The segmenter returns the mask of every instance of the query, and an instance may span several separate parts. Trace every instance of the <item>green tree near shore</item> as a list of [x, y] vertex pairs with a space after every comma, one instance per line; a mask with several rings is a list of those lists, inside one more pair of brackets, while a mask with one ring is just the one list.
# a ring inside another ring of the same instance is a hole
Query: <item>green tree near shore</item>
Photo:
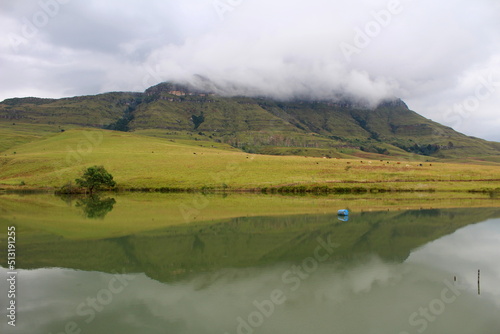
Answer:
[[116, 186], [116, 182], [113, 180], [113, 176], [102, 166], [93, 166], [86, 169], [83, 174], [80, 178], [75, 179], [75, 181], [78, 186], [86, 188], [91, 196], [95, 191], [99, 191], [104, 187], [112, 187]]

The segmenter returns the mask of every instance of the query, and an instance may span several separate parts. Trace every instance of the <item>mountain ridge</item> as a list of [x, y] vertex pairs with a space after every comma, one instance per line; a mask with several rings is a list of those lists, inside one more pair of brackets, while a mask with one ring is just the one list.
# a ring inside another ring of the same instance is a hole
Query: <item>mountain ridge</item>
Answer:
[[117, 92], [53, 99], [31, 97], [6, 99], [0, 103], [0, 122], [56, 125], [62, 128], [69, 126], [84, 126], [139, 133], [173, 139], [187, 136], [194, 139], [229, 144], [234, 147], [250, 153], [339, 157], [367, 154], [373, 156], [415, 157], [425, 159], [463, 159], [471, 157], [483, 157], [500, 156], [500, 144], [464, 135], [448, 127], [432, 121], [411, 110], [401, 99], [388, 99], [371, 108], [359, 102], [346, 100], [307, 100], [301, 99], [279, 100], [265, 97], [223, 96], [210, 89], [205, 90], [183, 84], [164, 82], [146, 89], [144, 93], [130, 92]]

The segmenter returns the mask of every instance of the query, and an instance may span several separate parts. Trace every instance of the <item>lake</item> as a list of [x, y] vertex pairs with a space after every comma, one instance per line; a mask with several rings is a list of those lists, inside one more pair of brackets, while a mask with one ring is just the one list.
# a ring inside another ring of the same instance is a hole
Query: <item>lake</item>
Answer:
[[[0, 246], [1, 252], [0, 285], [1, 333], [246, 333], [391, 333], [402, 334], [425, 333], [498, 333], [500, 328], [500, 286], [500, 210], [497, 199], [484, 196], [448, 194], [392, 194], [363, 197], [299, 197], [252, 195], [136, 194], [105, 194], [97, 198], [75, 198], [46, 195], [0, 195]], [[7, 317], [8, 296], [7, 233], [11, 226], [15, 226], [16, 284], [16, 327], [9, 326]], [[345, 208], [352, 210], [347, 220], [337, 216], [336, 211]]]

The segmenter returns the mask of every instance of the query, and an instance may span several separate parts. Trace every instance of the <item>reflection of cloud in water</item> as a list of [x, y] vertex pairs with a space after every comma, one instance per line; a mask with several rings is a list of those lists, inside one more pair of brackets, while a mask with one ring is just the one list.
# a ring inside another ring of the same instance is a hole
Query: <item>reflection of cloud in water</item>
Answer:
[[459, 281], [467, 285], [472, 289], [477, 289], [477, 271], [481, 269], [481, 294], [485, 297], [493, 298], [500, 307], [500, 268], [499, 264], [500, 252], [500, 219], [493, 219], [483, 223], [468, 226], [461, 229], [452, 234], [430, 243], [413, 252], [407, 260], [408, 263], [423, 263], [446, 271], [458, 277]]
[[[248, 317], [257, 310], [253, 303], [269, 300], [274, 290], [280, 289], [286, 298], [284, 304], [274, 306], [274, 310], [269, 317], [263, 317], [263, 324], [254, 333], [399, 333], [403, 331], [416, 334], [418, 327], [412, 327], [408, 321], [410, 315], [440, 296], [441, 291], [446, 287], [442, 280], [450, 279], [450, 275], [425, 264], [407, 263], [403, 264], [387, 263], [373, 256], [350, 264], [332, 264], [322, 263], [317, 270], [301, 280], [298, 289], [291, 291], [294, 285], [283, 281], [281, 276], [291, 268], [288, 264], [264, 268], [222, 270], [216, 273], [200, 275], [190, 280], [173, 284], [163, 284], [148, 278], [142, 274], [138, 275], [123, 292], [115, 295], [112, 302], [104, 308], [90, 324], [85, 323], [85, 318], [74, 313], [77, 306], [107, 287], [113, 275], [107, 274], [57, 269], [28, 271], [21, 271], [19, 277], [23, 292], [20, 298], [20, 325], [29, 333], [61, 332], [68, 321], [76, 321], [85, 332], [94, 333], [226, 333], [237, 333], [238, 318], [248, 321]], [[464, 291], [435, 321], [429, 324], [428, 333], [495, 333], [500, 326], [497, 308], [491, 303], [474, 295], [474, 291]], [[6, 270], [2, 269], [0, 275], [4, 276]], [[2, 328], [2, 333], [11, 333]]]

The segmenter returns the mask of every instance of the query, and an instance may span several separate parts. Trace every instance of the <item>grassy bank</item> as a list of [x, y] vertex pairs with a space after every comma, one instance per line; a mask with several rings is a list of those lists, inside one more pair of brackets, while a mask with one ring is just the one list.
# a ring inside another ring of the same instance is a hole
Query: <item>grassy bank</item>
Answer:
[[426, 162], [419, 156], [415, 156], [415, 160], [383, 160], [315, 158], [300, 156], [273, 156], [248, 154], [241, 151], [212, 147], [206, 142], [199, 142], [198, 146], [128, 133], [91, 129], [72, 129], [5, 150], [0, 156], [0, 187], [6, 191], [47, 188], [55, 189], [78, 177], [84, 168], [94, 165], [103, 165], [113, 175], [121, 190], [178, 191], [256, 191], [284, 193], [361, 193], [386, 192], [481, 191], [488, 192], [500, 187], [500, 167], [496, 164]]

